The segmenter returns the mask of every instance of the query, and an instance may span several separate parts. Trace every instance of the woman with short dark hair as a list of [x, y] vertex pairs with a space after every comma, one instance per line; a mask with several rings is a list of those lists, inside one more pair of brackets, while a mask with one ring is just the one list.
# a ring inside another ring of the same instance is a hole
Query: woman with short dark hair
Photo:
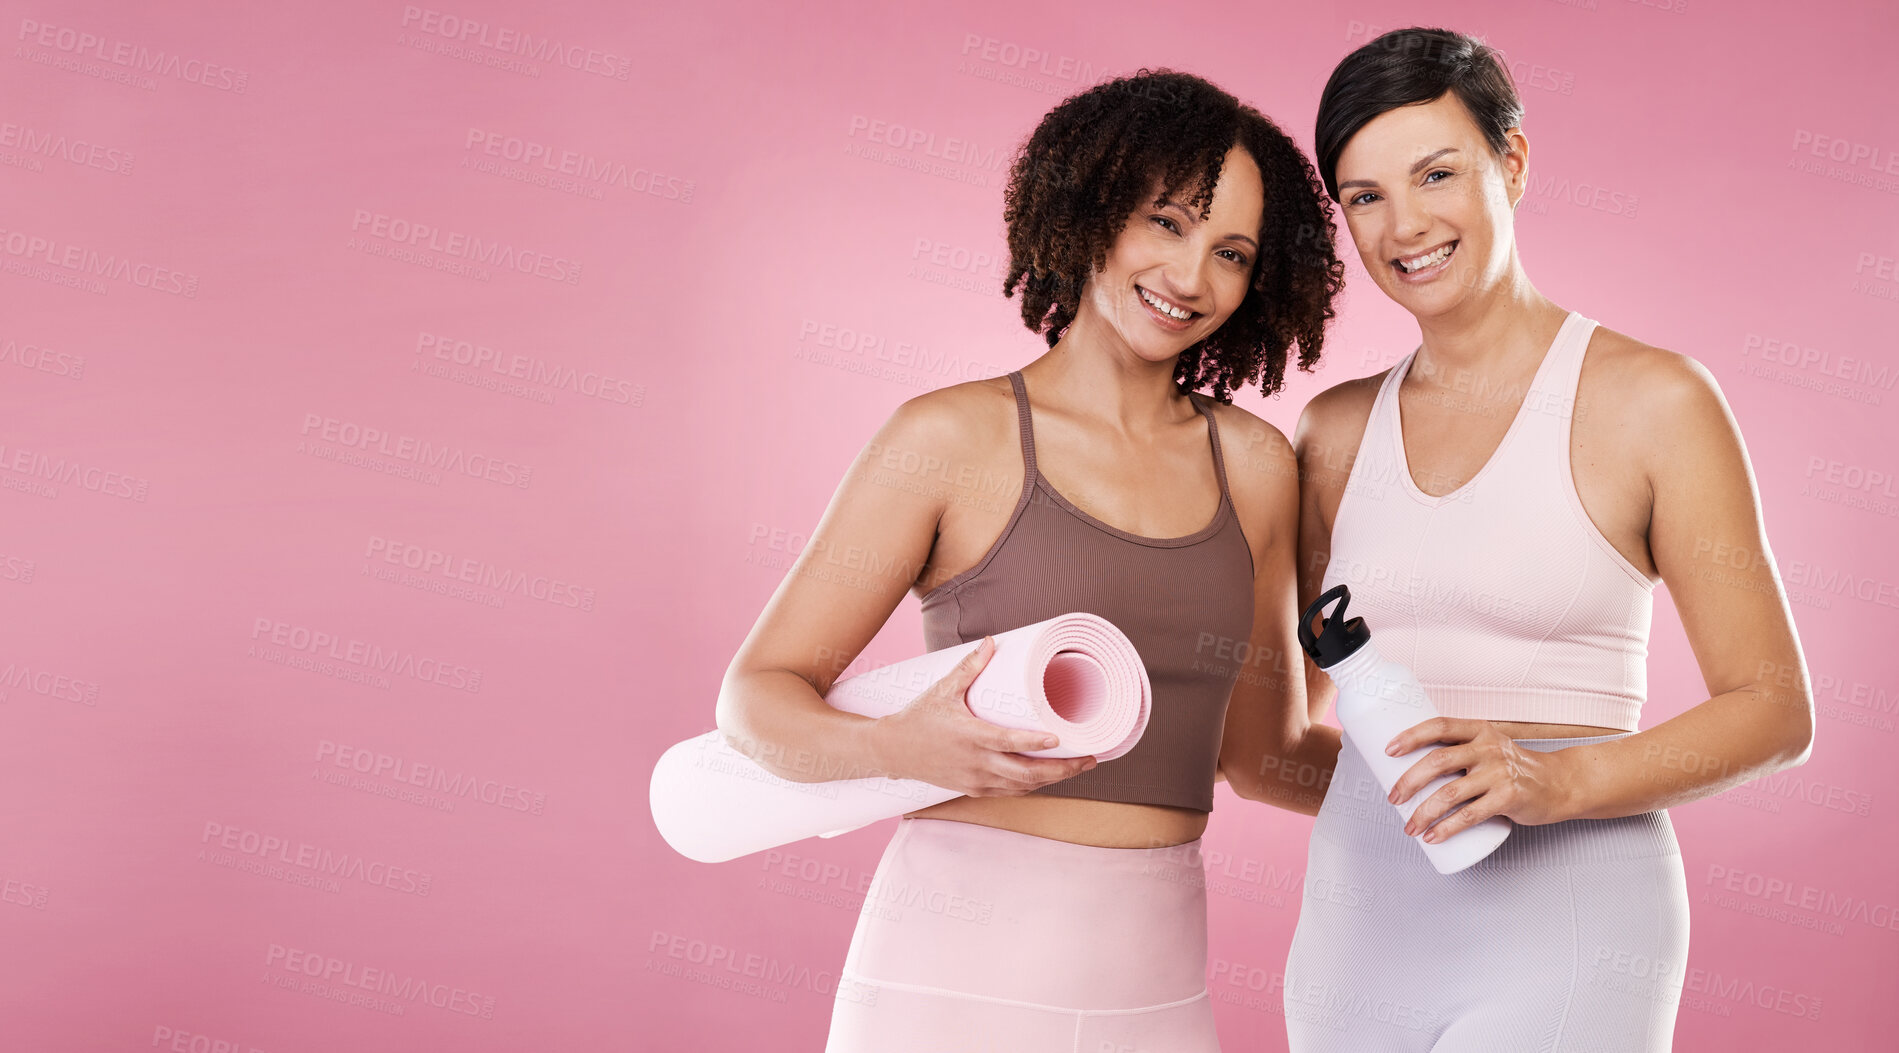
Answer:
[[[1774, 568], [1743, 443], [1712, 375], [1691, 358], [1644, 344], [1551, 302], [1530, 283], [1518, 255], [1512, 212], [1527, 189], [1529, 147], [1520, 101], [1495, 50], [1449, 30], [1415, 28], [1384, 34], [1342, 60], [1324, 90], [1316, 123], [1320, 173], [1374, 282], [1418, 321], [1422, 343], [1385, 373], [1332, 387], [1307, 404], [1295, 437], [1304, 479], [1300, 564], [1303, 601], [1343, 583], [1384, 656], [1411, 667], [1440, 715], [1370, 747], [1399, 757], [1430, 746], [1386, 796], [1349, 735], [1311, 836], [1307, 883], [1352, 894], [1305, 899], [1287, 963], [1284, 1001], [1292, 1051], [1667, 1051], [1687, 957], [1689, 902], [1681, 853], [1666, 809], [1805, 761], [1813, 735], [1812, 701], [1799, 642]], [[1666, 581], [1712, 696], [1677, 716], [1638, 732], [1654, 584]], [[1437, 842], [1497, 814], [1518, 824], [1492, 855], [1453, 875], [1437, 874], [1410, 835]], [[1404, 821], [1394, 809], [1440, 775], [1453, 775]], [[1308, 666], [1311, 705], [1320, 713], [1336, 689]], [[1716, 567], [1707, 555], [1749, 553]]]

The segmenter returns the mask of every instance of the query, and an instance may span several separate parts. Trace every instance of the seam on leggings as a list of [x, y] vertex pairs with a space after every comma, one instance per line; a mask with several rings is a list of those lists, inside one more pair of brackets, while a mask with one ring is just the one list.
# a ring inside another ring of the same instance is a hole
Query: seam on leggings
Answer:
[[1090, 1017], [1140, 1014], [1161, 1010], [1181, 1007], [1203, 999], [1210, 999], [1210, 989], [1203, 989], [1200, 993], [1176, 1001], [1143, 1007], [1124, 1009], [1107, 1009], [1099, 1010], [1087, 1009], [1071, 1011]]
[[983, 995], [924, 985], [875, 979], [854, 971], [840, 970], [840, 978], [847, 976], [854, 981], [896, 990], [928, 994], [1063, 1013], [1072, 1013], [1084, 1017], [1137, 1014], [1180, 1007], [1211, 996], [1209, 988], [1183, 999], [1146, 1006], [1120, 1009], [1085, 1009]]
[[1565, 873], [1571, 931], [1571, 974], [1561, 1013], [1557, 1017], [1551, 1032], [1546, 1038], [1545, 1051], [1553, 1051], [1560, 1044], [1566, 1029], [1568, 1014], [1573, 1005], [1578, 979], [1578, 966], [1580, 954], [1579, 936], [1576, 917], [1575, 872], [1574, 867], [1565, 867]]

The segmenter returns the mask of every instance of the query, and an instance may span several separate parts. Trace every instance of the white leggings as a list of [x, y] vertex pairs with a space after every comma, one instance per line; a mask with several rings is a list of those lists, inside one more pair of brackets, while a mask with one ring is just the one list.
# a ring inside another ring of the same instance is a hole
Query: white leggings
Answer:
[[[1670, 1045], [1688, 952], [1689, 900], [1679, 847], [1665, 810], [1618, 818], [1518, 827], [1493, 855], [1456, 875], [1439, 875], [1403, 830], [1401, 819], [1347, 737], [1310, 841], [1306, 892], [1289, 954], [1283, 995], [1291, 1053], [1376, 1050], [1392, 1053], [1571, 1053], [1667, 1051]], [[1525, 748], [1547, 751], [1617, 739], [1620, 735], [1516, 741]]]

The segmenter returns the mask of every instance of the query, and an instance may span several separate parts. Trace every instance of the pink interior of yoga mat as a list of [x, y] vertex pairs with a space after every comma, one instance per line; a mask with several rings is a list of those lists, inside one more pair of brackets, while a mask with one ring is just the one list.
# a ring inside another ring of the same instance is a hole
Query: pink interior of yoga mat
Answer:
[[1050, 708], [1057, 716], [1072, 723], [1082, 723], [1097, 718], [1107, 701], [1108, 685], [1106, 672], [1095, 658], [1077, 651], [1060, 651], [1050, 658], [1043, 672], [1043, 691]]

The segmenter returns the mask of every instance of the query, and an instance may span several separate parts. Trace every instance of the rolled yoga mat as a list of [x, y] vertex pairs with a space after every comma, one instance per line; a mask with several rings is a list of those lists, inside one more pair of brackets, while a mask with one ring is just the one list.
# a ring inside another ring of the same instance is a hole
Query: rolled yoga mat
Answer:
[[[718, 730], [675, 744], [657, 761], [648, 797], [655, 823], [668, 844], [687, 858], [717, 863], [814, 836], [829, 836], [955, 798], [960, 793], [917, 780], [879, 777], [796, 783], [773, 774], [730, 746]], [[996, 651], [965, 692], [968, 708], [977, 717], [1009, 728], [1050, 731], [1060, 739], [1058, 746], [1025, 754], [1040, 757], [1094, 756], [1106, 762], [1130, 751], [1148, 726], [1152, 685], [1134, 644], [1107, 619], [1077, 611], [993, 635]], [[838, 710], [880, 718], [901, 710], [979, 645], [980, 640], [931, 652], [836, 682], [824, 700]]]

